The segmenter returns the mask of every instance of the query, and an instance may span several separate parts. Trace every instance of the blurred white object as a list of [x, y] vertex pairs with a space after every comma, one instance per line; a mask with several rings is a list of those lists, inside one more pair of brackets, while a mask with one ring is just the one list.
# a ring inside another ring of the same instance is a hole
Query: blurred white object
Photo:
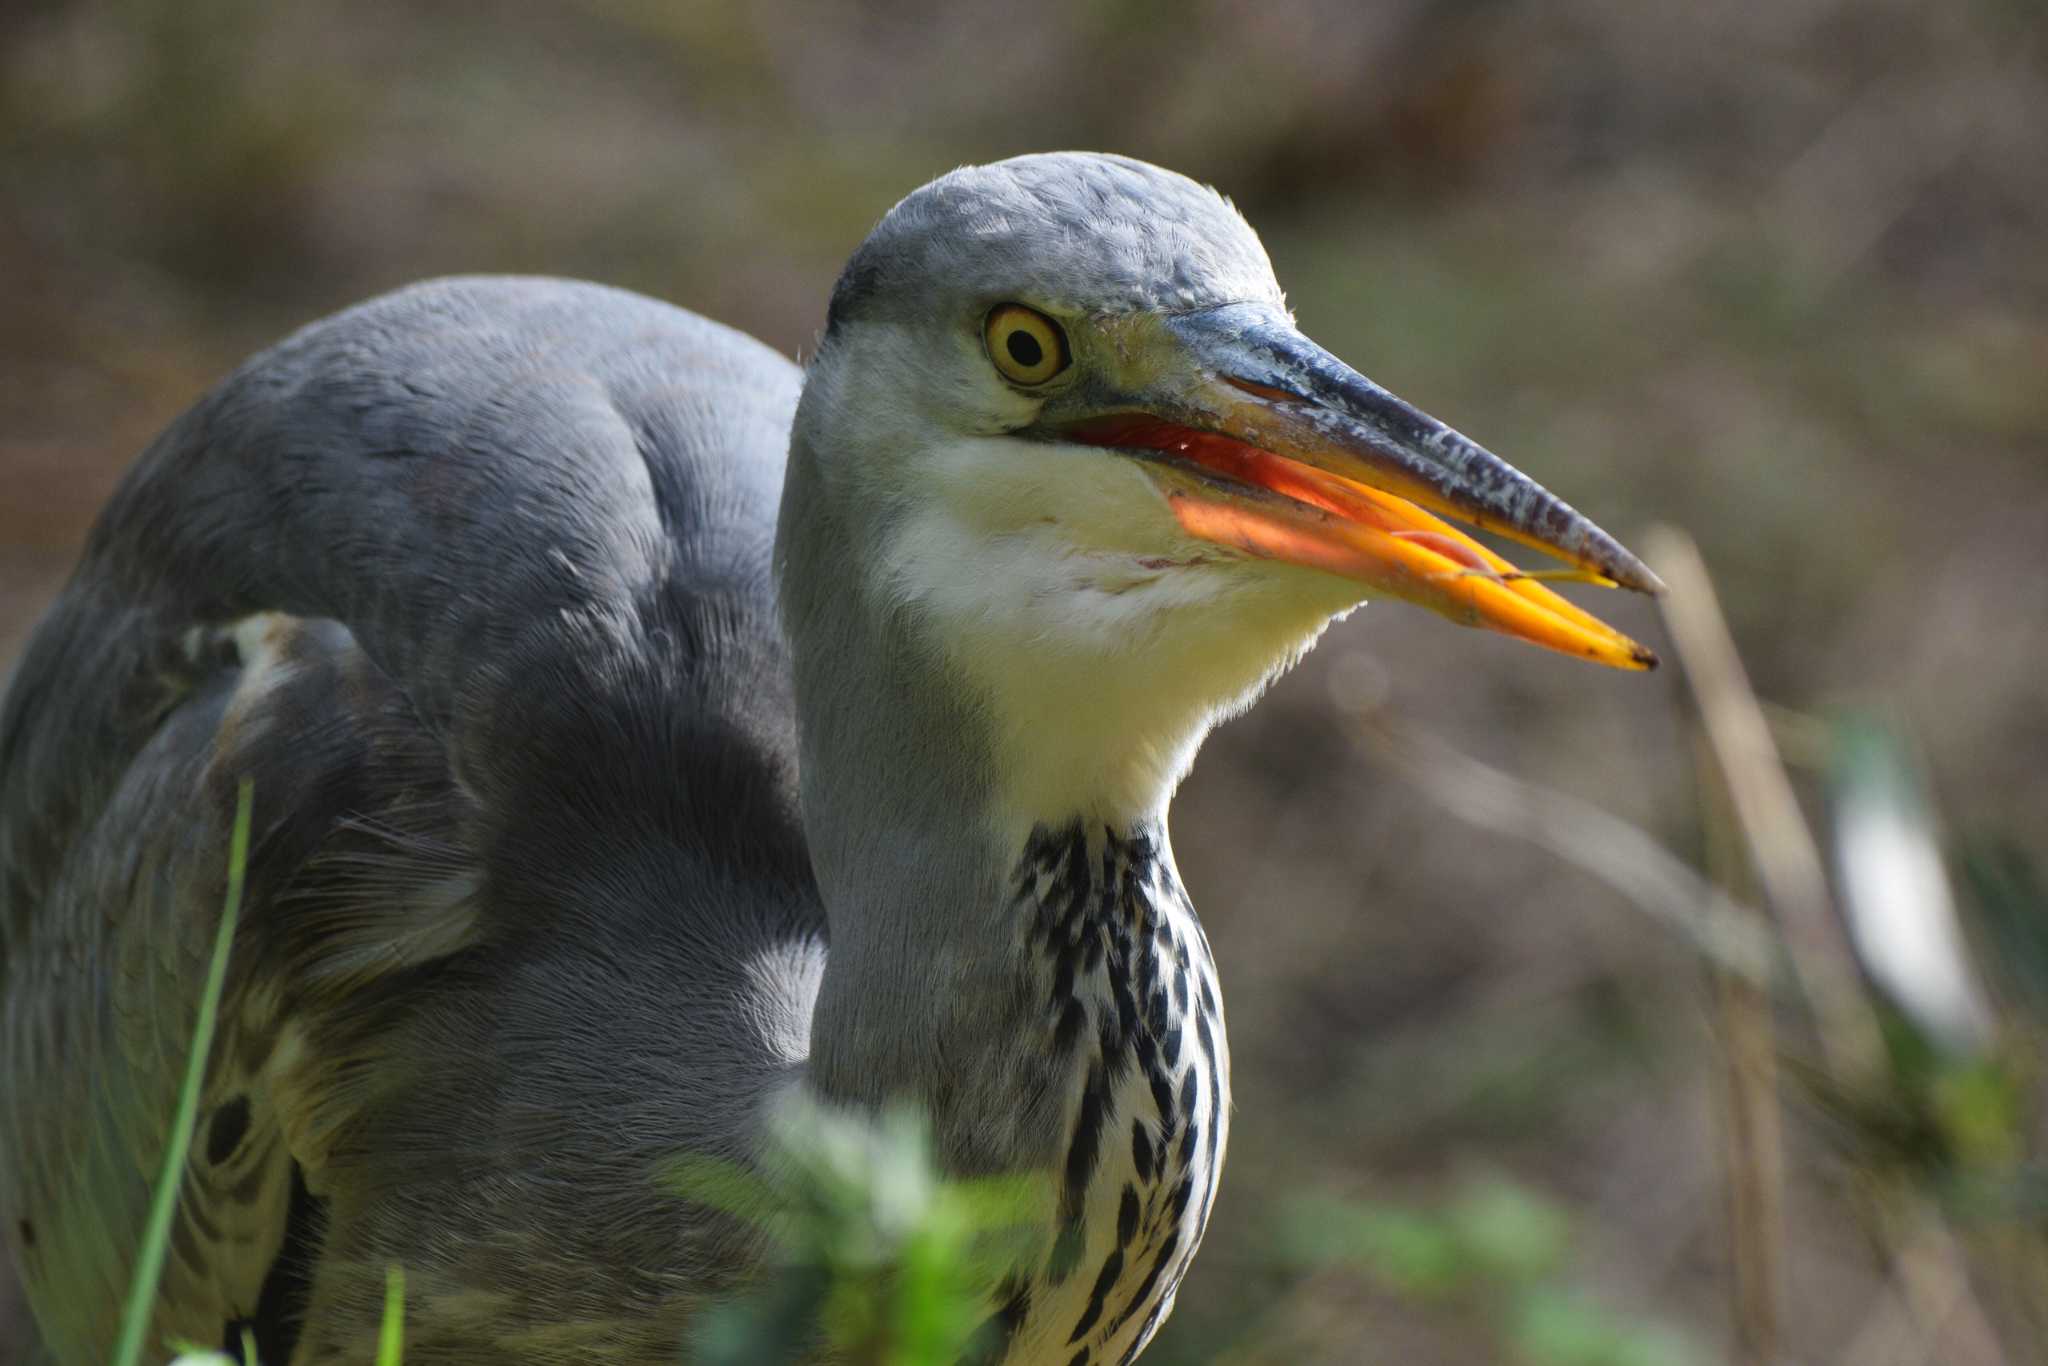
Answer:
[[1974, 1052], [1990, 1040], [1993, 1015], [1970, 961], [1931, 815], [1894, 741], [1877, 725], [1853, 722], [1842, 729], [1833, 788], [1834, 857], [1841, 899], [1853, 943], [1869, 975], [1893, 1003], [1933, 1040], [1957, 1052]]

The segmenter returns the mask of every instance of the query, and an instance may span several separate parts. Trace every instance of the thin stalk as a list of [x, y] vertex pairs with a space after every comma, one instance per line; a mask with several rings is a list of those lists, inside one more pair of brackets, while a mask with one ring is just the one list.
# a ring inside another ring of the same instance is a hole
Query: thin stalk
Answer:
[[116, 1366], [139, 1366], [168, 1247], [170, 1229], [196, 1124], [199, 1100], [216, 1025], [218, 1007], [242, 899], [252, 805], [252, 784], [245, 780], [240, 786], [231, 842], [226, 894], [195, 1026], [177, 1110], [165, 1149], [152, 1204], [122, 1320], [122, 1328], [112, 1360]]

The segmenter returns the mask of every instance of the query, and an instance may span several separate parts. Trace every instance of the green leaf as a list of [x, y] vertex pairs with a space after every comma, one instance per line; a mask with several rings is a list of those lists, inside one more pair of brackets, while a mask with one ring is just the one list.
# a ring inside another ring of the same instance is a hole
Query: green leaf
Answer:
[[669, 1162], [664, 1173], [664, 1183], [674, 1192], [690, 1200], [753, 1222], [760, 1221], [787, 1210], [787, 1204], [773, 1186], [734, 1162], [695, 1155], [686, 1155]]
[[1448, 1212], [1451, 1223], [1470, 1258], [1491, 1275], [1511, 1281], [1529, 1281], [1554, 1271], [1562, 1261], [1570, 1240], [1569, 1218], [1554, 1205], [1511, 1181], [1495, 1177], [1474, 1181], [1463, 1190]]
[[770, 1178], [722, 1161], [686, 1157], [670, 1167], [670, 1184], [678, 1193], [759, 1224], [776, 1246], [781, 1268], [759, 1291], [703, 1314], [691, 1330], [691, 1359], [719, 1366], [777, 1362], [807, 1357], [823, 1342], [843, 1358], [883, 1366], [946, 1366], [973, 1357], [974, 1339], [988, 1313], [983, 1291], [1017, 1265], [1051, 1214], [1052, 1186], [1043, 1173], [949, 1182], [937, 1170], [924, 1117], [907, 1110], [870, 1116], [810, 1102], [791, 1101], [773, 1121], [779, 1153]]
[[1382, 1278], [1411, 1293], [1434, 1293], [1452, 1290], [1468, 1278], [1474, 1268], [1450, 1222], [1439, 1216], [1348, 1200], [1299, 1198], [1286, 1205], [1279, 1230], [1283, 1259], [1312, 1268], [1348, 1266]]
[[1517, 1297], [1507, 1334], [1518, 1354], [1533, 1366], [1693, 1366], [1699, 1358], [1687, 1343], [1659, 1325], [1633, 1322], [1614, 1314], [1581, 1295], [1551, 1286], [1536, 1286]]

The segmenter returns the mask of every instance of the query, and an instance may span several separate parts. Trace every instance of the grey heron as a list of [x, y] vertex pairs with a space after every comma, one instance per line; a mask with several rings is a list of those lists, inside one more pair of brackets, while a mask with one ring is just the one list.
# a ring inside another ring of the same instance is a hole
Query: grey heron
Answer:
[[244, 778], [257, 795], [249, 886], [154, 1328], [205, 1343], [246, 1322], [275, 1362], [366, 1356], [389, 1262], [406, 1268], [411, 1361], [671, 1360], [691, 1314], [759, 1269], [757, 1232], [651, 1195], [677, 1153], [761, 1162], [772, 1109], [791, 1093], [860, 1112], [902, 1100], [922, 1110], [949, 1173], [1046, 1172], [1055, 1196], [1033, 1254], [987, 1289], [986, 1361], [1126, 1363], [1151, 1339], [1203, 1235], [1225, 1150], [1230, 1097], [1223, 1014], [1209, 951], [1166, 840], [1167, 802], [1201, 740], [1366, 596], [1390, 595], [1609, 665], [1647, 667], [1650, 654], [1440, 519], [1440, 512], [1556, 554], [1583, 578], [1653, 592], [1655, 576], [1604, 532], [1492, 454], [1365, 379], [1296, 330], [1259, 239], [1226, 199], [1184, 177], [1119, 156], [1049, 153], [953, 172], [905, 197], [852, 255], [807, 368], [720, 324], [624, 291], [552, 279], [461, 278], [413, 286], [316, 323], [248, 361], [166, 430], [125, 479], [17, 669], [0, 718], [0, 925], [5, 925], [0, 1202], [47, 1350], [64, 1362], [103, 1358], [163, 1146], [222, 893], [229, 814]]

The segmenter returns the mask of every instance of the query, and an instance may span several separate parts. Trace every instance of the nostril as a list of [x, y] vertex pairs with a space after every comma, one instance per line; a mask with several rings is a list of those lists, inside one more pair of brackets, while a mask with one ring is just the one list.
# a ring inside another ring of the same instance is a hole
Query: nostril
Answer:
[[1309, 402], [1306, 396], [1281, 388], [1236, 376], [1224, 375], [1225, 381], [1238, 389], [1264, 399], [1281, 402]]

